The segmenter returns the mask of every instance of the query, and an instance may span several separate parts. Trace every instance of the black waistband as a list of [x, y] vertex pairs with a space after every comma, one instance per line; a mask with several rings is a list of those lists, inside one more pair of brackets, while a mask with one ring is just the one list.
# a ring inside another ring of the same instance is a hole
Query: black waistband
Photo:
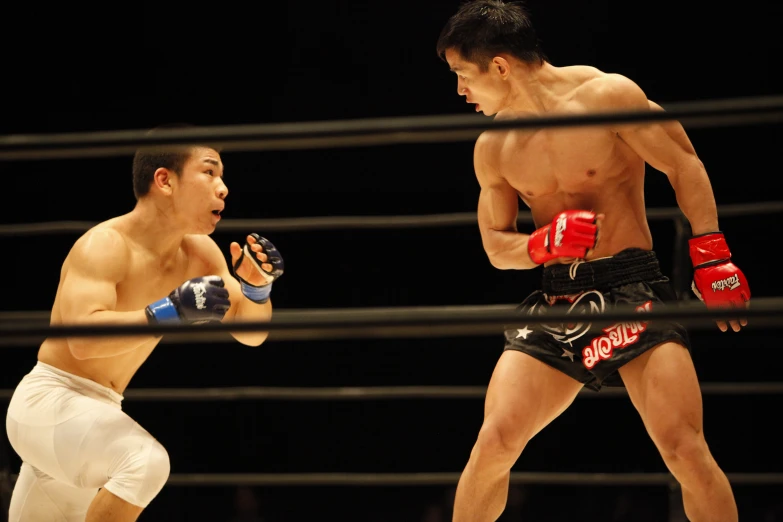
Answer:
[[[580, 263], [575, 267], [569, 264], [560, 264], [544, 267], [542, 282], [542, 289], [548, 296], [569, 295], [591, 290], [605, 291], [621, 285], [641, 282], [661, 280], [665, 277], [661, 272], [655, 252], [633, 248], [624, 250], [609, 258]], [[572, 280], [571, 275], [576, 276]]]

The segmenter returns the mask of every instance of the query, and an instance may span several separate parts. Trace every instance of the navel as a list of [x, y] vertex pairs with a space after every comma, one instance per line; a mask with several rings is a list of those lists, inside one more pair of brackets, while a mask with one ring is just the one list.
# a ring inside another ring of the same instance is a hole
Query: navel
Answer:
[[590, 177], [594, 176], [596, 174], [596, 170], [595, 169], [591, 169], [587, 171], [587, 176]]
[[525, 194], [528, 197], [532, 197], [534, 196], [534, 192], [530, 191], [526, 191]]

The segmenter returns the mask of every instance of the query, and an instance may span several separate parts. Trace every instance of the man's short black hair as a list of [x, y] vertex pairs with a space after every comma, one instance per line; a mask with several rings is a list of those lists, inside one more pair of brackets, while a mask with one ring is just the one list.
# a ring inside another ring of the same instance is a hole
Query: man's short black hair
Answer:
[[[145, 146], [138, 149], [134, 155], [132, 171], [133, 175], [133, 186], [134, 194], [137, 200], [149, 193], [155, 171], [159, 168], [166, 168], [179, 175], [186, 162], [190, 157], [194, 148], [199, 147], [207, 147], [219, 150], [215, 145], [192, 143], [194, 144], [161, 145]], [[160, 130], [187, 128], [195, 128], [195, 125], [184, 123], [173, 123], [157, 126], [146, 134], [151, 136]]]
[[445, 62], [445, 52], [449, 49], [456, 51], [464, 59], [479, 66], [482, 71], [487, 69], [492, 58], [500, 53], [507, 53], [526, 63], [540, 65], [546, 60], [528, 13], [521, 1], [505, 2], [501, 0], [473, 0], [462, 4], [457, 13], [450, 18], [442, 30], [437, 43], [437, 53]]

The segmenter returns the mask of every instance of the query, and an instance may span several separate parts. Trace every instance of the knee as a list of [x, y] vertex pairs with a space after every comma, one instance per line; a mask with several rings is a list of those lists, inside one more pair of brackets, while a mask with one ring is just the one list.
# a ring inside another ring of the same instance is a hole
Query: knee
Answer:
[[657, 440], [657, 444], [663, 458], [667, 463], [672, 464], [676, 462], [694, 464], [698, 464], [704, 461], [710, 455], [702, 432], [692, 427], [688, 426], [669, 430], [658, 435]]
[[144, 508], [153, 500], [162, 489], [168, 480], [170, 473], [170, 463], [169, 456], [165, 448], [155, 439], [148, 435], [141, 445], [136, 444], [132, 451], [125, 452], [123, 457], [114, 468], [109, 481], [105, 486], [111, 493], [132, 504]]
[[480, 457], [487, 457], [494, 460], [509, 461], [513, 464], [519, 456], [530, 438], [524, 428], [511, 422], [498, 421], [494, 420], [486, 420], [480, 431], [474, 451]]

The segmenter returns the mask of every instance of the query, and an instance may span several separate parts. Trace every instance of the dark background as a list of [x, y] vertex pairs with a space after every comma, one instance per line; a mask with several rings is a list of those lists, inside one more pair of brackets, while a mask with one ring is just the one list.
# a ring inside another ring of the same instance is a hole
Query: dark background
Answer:
[[[120, 3], [96, 5], [13, 3], [4, 13], [2, 86], [4, 107], [0, 128], [3, 134], [146, 128], [173, 121], [207, 125], [470, 113], [456, 91], [456, 78], [434, 53], [438, 33], [459, 2], [367, 2], [332, 0], [321, 2]], [[201, 403], [125, 401], [124, 410], [159, 439], [170, 452], [173, 473], [220, 472], [458, 472], [463, 468], [483, 417], [481, 400], [435, 400], [302, 402], [256, 401]], [[779, 94], [781, 4], [749, 1], [719, 7], [715, 2], [537, 1], [528, 3], [545, 50], [554, 66], [584, 64], [629, 76], [662, 106], [670, 102]], [[490, 267], [475, 226], [440, 229], [266, 233], [286, 257], [286, 275], [274, 286], [276, 309], [516, 303], [536, 286], [541, 271], [505, 272]], [[223, 153], [229, 194], [224, 218], [272, 218], [331, 215], [396, 215], [475, 211], [479, 188], [472, 169], [472, 142], [303, 151]], [[297, 342], [269, 341], [258, 349], [234, 343], [161, 346], [132, 381], [131, 387], [457, 385], [486, 385], [504, 343], [501, 334], [485, 337]], [[661, 472], [666, 470], [627, 398], [580, 400], [528, 445], [514, 471]], [[133, 209], [129, 156], [117, 158], [0, 163], [8, 223], [72, 220], [100, 221]], [[265, 520], [422, 520], [427, 504], [449, 503], [446, 487], [278, 487], [254, 488]], [[709, 173], [718, 205], [781, 200], [780, 124], [690, 130], [690, 137]], [[726, 472], [780, 472], [783, 455], [774, 425], [780, 410], [777, 396], [705, 396], [705, 434], [716, 458]], [[584, 519], [626, 520], [618, 514], [621, 499], [631, 499], [638, 512], [627, 520], [664, 520], [668, 495], [665, 487], [536, 486], [517, 491], [530, 520], [561, 520], [577, 514]], [[54, 298], [61, 263], [77, 235], [2, 237], [2, 310], [46, 310]], [[703, 330], [693, 332], [694, 356], [702, 382], [777, 381], [782, 358], [778, 331], [751, 327], [740, 334]], [[756, 298], [783, 295], [778, 252], [780, 215], [723, 218], [720, 224]], [[140, 520], [232, 520], [235, 489], [170, 486], [151, 505]], [[759, 520], [779, 501], [779, 486], [735, 486], [743, 520]], [[4, 349], [0, 388], [12, 389], [36, 362], [34, 347]], [[647, 207], [671, 207], [677, 202], [665, 176], [649, 168]], [[654, 222], [655, 248], [667, 273], [671, 271], [674, 230], [670, 222]], [[242, 236], [218, 231], [213, 237], [224, 248]]]

